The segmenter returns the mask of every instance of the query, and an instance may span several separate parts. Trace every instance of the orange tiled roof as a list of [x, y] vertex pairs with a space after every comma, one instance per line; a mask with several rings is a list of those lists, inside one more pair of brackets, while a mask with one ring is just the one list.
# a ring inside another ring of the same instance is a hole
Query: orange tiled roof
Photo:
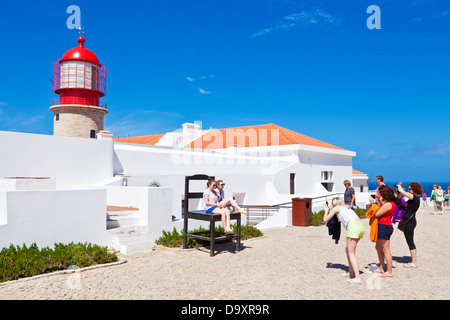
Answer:
[[355, 169], [352, 169], [352, 174], [364, 174], [364, 173], [359, 171]]
[[138, 136], [134, 137], [118, 138], [113, 139], [113, 141], [118, 142], [130, 143], [139, 144], [154, 145], [165, 135], [163, 134], [158, 134], [154, 135]]
[[[292, 145], [297, 144], [321, 147], [342, 150], [344, 149], [316, 139], [304, 135], [271, 123], [271, 124], [241, 127], [221, 129], [214, 129], [210, 130], [201, 137], [187, 145], [186, 148], [216, 149], [225, 148], [234, 145], [238, 145], [242, 147], [252, 147], [278, 145]], [[278, 130], [278, 139], [274, 135], [274, 143], [272, 143], [272, 130]]]

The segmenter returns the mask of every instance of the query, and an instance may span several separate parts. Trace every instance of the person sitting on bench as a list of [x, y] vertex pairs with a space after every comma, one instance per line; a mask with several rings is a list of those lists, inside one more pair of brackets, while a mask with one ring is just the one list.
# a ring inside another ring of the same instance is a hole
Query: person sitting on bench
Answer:
[[208, 180], [207, 185], [207, 189], [203, 192], [203, 197], [205, 204], [205, 212], [209, 214], [216, 213], [221, 215], [221, 221], [226, 233], [228, 234], [232, 234], [234, 233], [230, 226], [230, 210], [219, 203], [218, 199], [218, 195], [215, 189], [217, 185], [216, 181], [212, 180]]
[[217, 184], [217, 189], [216, 191], [218, 195], [218, 200], [220, 204], [224, 207], [228, 208], [233, 207], [237, 210], [238, 213], [241, 213], [246, 215], [247, 213], [243, 211], [233, 198], [229, 197], [230, 198], [225, 198], [224, 189], [225, 184], [223, 180], [219, 180], [215, 183]]

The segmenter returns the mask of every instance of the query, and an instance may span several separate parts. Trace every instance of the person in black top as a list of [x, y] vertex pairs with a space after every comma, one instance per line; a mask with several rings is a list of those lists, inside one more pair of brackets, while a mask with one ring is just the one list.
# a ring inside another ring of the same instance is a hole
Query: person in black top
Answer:
[[346, 180], [345, 179], [344, 184], [346, 188], [344, 195], [344, 201], [345, 205], [349, 206], [350, 209], [352, 209], [356, 201], [355, 200], [355, 192], [353, 187], [351, 187], [351, 184], [349, 180]]
[[420, 206], [420, 199], [419, 197], [423, 192], [422, 186], [419, 183], [415, 182], [410, 183], [408, 191], [404, 190], [400, 181], [398, 187], [398, 191], [404, 196], [408, 198], [407, 205], [405, 212], [403, 213], [402, 220], [407, 223], [404, 232], [405, 237], [411, 253], [411, 262], [404, 265], [404, 267], [411, 268], [417, 268], [417, 254], [416, 247], [414, 243], [414, 230], [417, 224], [417, 221], [415, 217], [416, 213]]

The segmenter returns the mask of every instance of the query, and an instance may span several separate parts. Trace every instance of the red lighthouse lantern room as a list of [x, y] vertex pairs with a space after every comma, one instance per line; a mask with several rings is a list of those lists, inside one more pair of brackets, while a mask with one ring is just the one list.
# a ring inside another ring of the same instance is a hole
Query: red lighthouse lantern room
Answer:
[[54, 112], [54, 135], [77, 137], [95, 138], [96, 133], [103, 129], [103, 116], [108, 113], [106, 103], [100, 100], [106, 93], [106, 66], [101, 63], [94, 53], [84, 47], [85, 40], [81, 35], [78, 39], [78, 46], [69, 50], [63, 55], [61, 59], [54, 62], [53, 75], [53, 91], [60, 96], [52, 100], [51, 106], [50, 110]]

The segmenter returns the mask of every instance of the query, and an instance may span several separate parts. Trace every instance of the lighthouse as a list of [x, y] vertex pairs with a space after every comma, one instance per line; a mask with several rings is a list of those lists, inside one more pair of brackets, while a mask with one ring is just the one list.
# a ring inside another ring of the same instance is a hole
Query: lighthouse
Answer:
[[54, 127], [53, 134], [59, 136], [89, 138], [96, 138], [96, 134], [103, 130], [104, 120], [104, 115], [108, 113], [106, 102], [100, 100], [106, 93], [106, 66], [101, 63], [94, 53], [84, 47], [85, 39], [81, 35], [78, 39], [78, 46], [69, 50], [58, 60], [53, 63], [53, 91], [60, 96], [52, 100], [50, 109], [54, 114]]

